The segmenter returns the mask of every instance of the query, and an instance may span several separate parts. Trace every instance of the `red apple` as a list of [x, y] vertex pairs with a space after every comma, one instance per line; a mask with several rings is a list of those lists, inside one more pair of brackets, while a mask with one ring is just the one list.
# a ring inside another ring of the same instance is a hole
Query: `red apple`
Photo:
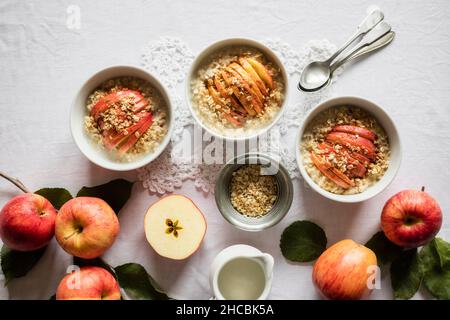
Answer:
[[55, 228], [55, 220], [57, 213], [55, 209], [47, 199], [39, 195], [30, 193], [26, 193], [15, 197], [8, 202], [3, 208], [0, 213], [0, 236], [5, 245], [11, 249], [21, 251], [32, 251], [43, 247], [47, 245], [53, 237]]
[[405, 190], [396, 194], [388, 200], [383, 209], [381, 216], [381, 226], [387, 238], [394, 243], [402, 247], [411, 248], [422, 246], [432, 240], [439, 231], [442, 224], [442, 212], [437, 201], [424, 191], [412, 190]]
[[58, 242], [65, 251], [74, 256], [86, 259], [92, 259], [100, 256], [112, 245], [120, 229], [118, 219], [112, 208], [103, 199], [92, 197], [77, 197], [67, 202], [62, 206], [56, 219], [55, 235]]
[[325, 297], [331, 299], [348, 300], [365, 298], [371, 293], [372, 289], [369, 285], [370, 281], [377, 269], [377, 260], [376, 256], [372, 250], [351, 240], [348, 239], [340, 241], [333, 245], [321, 254], [314, 266], [313, 273], [313, 281], [316, 286]]
[[80, 268], [80, 270], [67, 275], [62, 279], [57, 289], [56, 296], [56, 300], [120, 300], [121, 298], [120, 290], [117, 280], [106, 270], [99, 267], [90, 266]]

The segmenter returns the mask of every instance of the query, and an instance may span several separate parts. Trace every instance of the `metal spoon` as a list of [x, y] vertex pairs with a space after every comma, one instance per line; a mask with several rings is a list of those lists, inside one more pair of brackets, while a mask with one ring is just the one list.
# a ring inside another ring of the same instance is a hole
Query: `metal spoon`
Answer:
[[300, 90], [307, 91], [316, 91], [326, 85], [331, 75], [330, 68], [331, 63], [347, 48], [358, 39], [369, 32], [385, 18], [382, 12], [378, 10], [375, 10], [369, 14], [358, 27], [356, 33], [337, 51], [328, 59], [325, 61], [319, 61], [313, 62], [306, 66], [302, 73], [298, 87]]
[[360, 46], [347, 55], [343, 58], [333, 63], [330, 67], [330, 75], [327, 81], [323, 87], [331, 82], [332, 75], [334, 71], [344, 64], [363, 55], [364, 55], [381, 48], [391, 43], [395, 36], [395, 31], [391, 31], [386, 34], [373, 42], [371, 44]]

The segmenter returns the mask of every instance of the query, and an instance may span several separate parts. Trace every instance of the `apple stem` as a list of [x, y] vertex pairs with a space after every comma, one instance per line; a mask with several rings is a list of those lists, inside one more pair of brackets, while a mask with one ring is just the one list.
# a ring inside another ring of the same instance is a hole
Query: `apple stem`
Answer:
[[425, 190], [425, 186], [422, 186], [421, 191], [424, 192]]
[[9, 176], [6, 174], [0, 171], [0, 176], [4, 178], [12, 183], [21, 190], [25, 193], [31, 193], [27, 187], [19, 180], [13, 177]]

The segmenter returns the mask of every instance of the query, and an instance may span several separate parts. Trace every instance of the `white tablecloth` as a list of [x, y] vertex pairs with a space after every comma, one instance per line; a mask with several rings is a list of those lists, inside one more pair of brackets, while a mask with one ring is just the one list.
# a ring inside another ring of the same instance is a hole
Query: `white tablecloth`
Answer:
[[[208, 280], [209, 264], [217, 253], [226, 246], [238, 243], [250, 244], [275, 256], [274, 280], [270, 299], [318, 299], [311, 282], [311, 264], [288, 263], [279, 252], [279, 240], [282, 230], [293, 221], [303, 219], [315, 221], [325, 229], [330, 244], [346, 237], [364, 243], [379, 229], [379, 217], [384, 202], [397, 191], [424, 186], [440, 203], [444, 212], [444, 224], [439, 235], [450, 241], [449, 191], [450, 171], [450, 130], [448, 126], [450, 118], [449, 56], [450, 52], [450, 1], [362, 1], [358, 0], [294, 1], [229, 0], [225, 1], [27, 1], [1, 0], [0, 6], [0, 160], [0, 169], [19, 178], [33, 190], [47, 186], [62, 186], [74, 193], [82, 186], [99, 184], [118, 177], [136, 180], [136, 172], [118, 173], [102, 169], [89, 162], [78, 150], [71, 138], [69, 127], [69, 112], [72, 99], [83, 81], [95, 72], [109, 65], [126, 64], [139, 65], [143, 46], [149, 41], [162, 35], [180, 37], [196, 52], [212, 42], [226, 37], [243, 36], [259, 39], [279, 38], [299, 49], [308, 40], [326, 38], [337, 44], [343, 43], [363, 17], [369, 5], [376, 4], [382, 9], [398, 35], [392, 45], [367, 59], [346, 68], [333, 90], [333, 95], [355, 95], [372, 99], [385, 108], [399, 127], [403, 144], [403, 161], [399, 174], [390, 187], [372, 200], [358, 204], [340, 204], [327, 200], [303, 186], [302, 180], [295, 180], [294, 202], [288, 215], [278, 226], [258, 234], [237, 230], [222, 219], [211, 195], [207, 196], [196, 190], [192, 182], [187, 181], [178, 192], [191, 197], [207, 216], [208, 232], [202, 247], [193, 257], [180, 263], [158, 257], [145, 240], [142, 219], [149, 204], [157, 200], [138, 184], [134, 187], [132, 197], [120, 214], [121, 231], [117, 241], [104, 257], [112, 266], [134, 261], [143, 264], [156, 280], [175, 298], [206, 299], [211, 296]], [[8, 287], [10, 298], [45, 299], [53, 294], [71, 259], [53, 240], [42, 261], [25, 277], [13, 280]], [[79, 6], [81, 13], [81, 27], [78, 31], [66, 28], [66, 9], [71, 4]], [[0, 206], [19, 192], [15, 187], [0, 180]], [[382, 288], [372, 294], [373, 299], [392, 298], [389, 276], [382, 278]], [[8, 292], [0, 287], [0, 297], [7, 298]], [[426, 293], [419, 292], [415, 298], [429, 297]]]

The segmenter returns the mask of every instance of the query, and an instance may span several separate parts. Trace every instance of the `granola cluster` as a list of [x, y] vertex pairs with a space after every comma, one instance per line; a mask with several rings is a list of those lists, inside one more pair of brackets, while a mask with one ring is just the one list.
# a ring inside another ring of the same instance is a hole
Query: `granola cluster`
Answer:
[[261, 175], [261, 165], [243, 165], [233, 173], [230, 186], [230, 197], [233, 207], [242, 214], [247, 216], [254, 217], [262, 216], [268, 213], [272, 208], [277, 199], [278, 190], [276, 178], [272, 175]]

